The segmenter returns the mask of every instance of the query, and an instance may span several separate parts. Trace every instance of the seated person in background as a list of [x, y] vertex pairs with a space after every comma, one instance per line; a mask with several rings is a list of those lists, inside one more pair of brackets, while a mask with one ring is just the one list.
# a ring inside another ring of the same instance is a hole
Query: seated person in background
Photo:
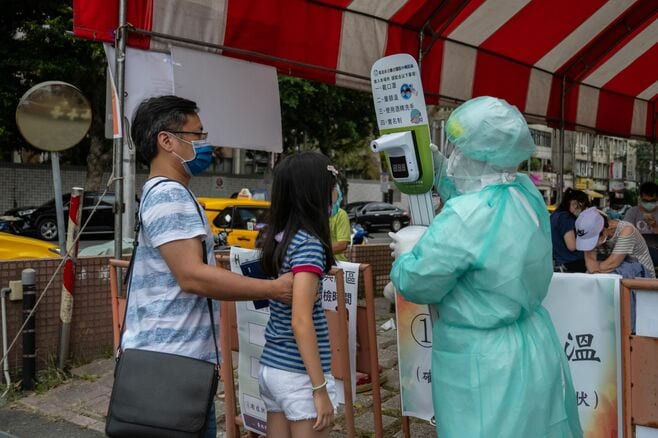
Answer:
[[342, 200], [342, 192], [337, 182], [332, 192], [332, 208], [329, 221], [330, 227], [330, 235], [332, 243], [332, 250], [336, 261], [348, 261], [347, 256], [345, 252], [350, 244], [350, 240], [351, 230], [349, 218], [347, 212], [340, 207]]
[[575, 221], [576, 233], [576, 245], [577, 249], [585, 252], [584, 257], [588, 273], [617, 273], [626, 278], [639, 277], [656, 278], [654, 267], [646, 244], [640, 233], [631, 223], [617, 220], [610, 220], [602, 215], [596, 208], [592, 207], [582, 212]]
[[586, 272], [586, 269], [583, 252], [576, 250], [576, 245], [575, 222], [578, 215], [584, 210], [590, 206], [589, 198], [585, 192], [568, 188], [565, 192], [562, 200], [560, 204], [550, 217], [552, 245], [553, 247], [553, 260], [555, 271], [560, 272]]
[[[658, 234], [658, 210], [657, 206], [658, 196], [658, 185], [652, 182], [644, 182], [639, 189], [639, 194], [638, 205], [630, 208], [626, 213], [624, 217], [624, 221], [629, 222], [635, 226], [643, 235], [650, 234]], [[658, 249], [650, 245], [649, 250], [654, 266], [658, 264]]]

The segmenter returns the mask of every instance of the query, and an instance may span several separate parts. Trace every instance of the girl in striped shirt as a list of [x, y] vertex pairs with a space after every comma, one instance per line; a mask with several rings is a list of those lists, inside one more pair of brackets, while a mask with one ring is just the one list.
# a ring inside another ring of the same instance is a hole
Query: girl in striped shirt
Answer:
[[322, 276], [328, 272], [334, 263], [329, 228], [332, 190], [336, 183], [337, 173], [327, 157], [317, 152], [305, 152], [286, 157], [278, 163], [274, 170], [270, 216], [260, 247], [262, 251], [262, 262], [265, 272], [274, 277], [289, 272], [294, 273], [292, 305], [270, 300], [270, 316], [265, 333], [266, 342], [260, 361], [260, 391], [267, 410], [267, 435], [279, 438], [329, 437], [336, 404], [336, 394], [334, 380], [330, 373], [330, 349], [328, 329], [322, 305], [320, 290]]

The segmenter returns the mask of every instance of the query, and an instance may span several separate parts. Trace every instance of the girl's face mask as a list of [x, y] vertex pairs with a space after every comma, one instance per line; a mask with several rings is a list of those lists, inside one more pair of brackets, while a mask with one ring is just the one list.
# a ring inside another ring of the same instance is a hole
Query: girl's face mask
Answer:
[[577, 217], [578, 217], [580, 213], [582, 213], [583, 210], [580, 204], [575, 200], [571, 200], [570, 203], [569, 209], [570, 213]]
[[332, 195], [332, 199], [334, 199], [334, 203], [333, 201], [330, 212], [330, 216], [333, 216], [337, 214], [340, 208], [341, 203], [343, 198], [342, 192], [339, 187], [340, 186], [336, 185], [333, 191]]

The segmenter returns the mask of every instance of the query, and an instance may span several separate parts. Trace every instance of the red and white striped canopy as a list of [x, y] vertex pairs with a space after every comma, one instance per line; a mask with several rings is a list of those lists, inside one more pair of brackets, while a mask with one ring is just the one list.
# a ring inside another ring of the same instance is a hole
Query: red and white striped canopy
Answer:
[[[275, 66], [283, 73], [354, 88], [369, 89], [369, 72], [374, 61], [383, 56], [403, 52], [416, 56], [421, 66], [427, 103], [463, 101], [483, 94], [500, 97], [515, 105], [528, 116], [558, 127], [563, 114], [567, 129], [584, 128], [611, 135], [631, 136], [656, 142], [658, 85], [658, 0], [290, 0], [127, 0], [129, 23], [135, 28], [203, 42], [222, 49], [222, 54]], [[74, 0], [74, 33], [80, 37], [113, 42], [117, 21], [119, 0]], [[170, 42], [163, 38], [132, 34], [130, 45], [153, 50], [165, 50]]]

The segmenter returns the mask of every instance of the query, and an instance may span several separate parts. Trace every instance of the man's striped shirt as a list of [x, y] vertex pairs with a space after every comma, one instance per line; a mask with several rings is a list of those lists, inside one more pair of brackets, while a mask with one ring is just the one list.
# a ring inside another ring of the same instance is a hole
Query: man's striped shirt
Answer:
[[[160, 183], [148, 192], [160, 178], [154, 178], [147, 181], [143, 188], [144, 197], [140, 207], [141, 225], [129, 293], [124, 335], [122, 341], [122, 348], [133, 348], [172, 353], [209, 361], [216, 362], [216, 357], [207, 302], [205, 297], [183, 291], [163, 259], [159, 249], [161, 245], [177, 240], [196, 238], [205, 239], [208, 263], [214, 265], [213, 240], [205, 215], [199, 213], [196, 201], [183, 185], [172, 181]], [[219, 321], [215, 311], [215, 322]]]
[[[619, 221], [614, 236], [606, 243], [613, 246], [612, 253], [624, 254], [632, 261], [638, 261], [643, 265], [649, 278], [656, 278], [654, 267], [650, 254], [645, 241], [641, 234], [631, 223], [623, 221]], [[633, 234], [626, 236], [621, 236], [621, 230], [626, 227], [633, 227]]]

